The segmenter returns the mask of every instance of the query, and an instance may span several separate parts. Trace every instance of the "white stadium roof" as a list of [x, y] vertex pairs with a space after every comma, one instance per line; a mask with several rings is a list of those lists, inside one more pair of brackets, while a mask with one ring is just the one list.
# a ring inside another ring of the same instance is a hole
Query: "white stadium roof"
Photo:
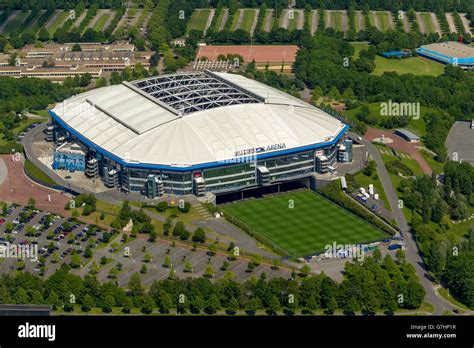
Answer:
[[103, 150], [128, 163], [169, 166], [180, 168], [234, 159], [249, 149], [265, 149], [264, 153], [314, 145], [331, 141], [346, 127], [342, 122], [320, 110], [300, 100], [280, 91], [240, 75], [205, 71], [159, 76], [97, 89], [69, 98], [52, 109], [52, 116], [81, 140]]

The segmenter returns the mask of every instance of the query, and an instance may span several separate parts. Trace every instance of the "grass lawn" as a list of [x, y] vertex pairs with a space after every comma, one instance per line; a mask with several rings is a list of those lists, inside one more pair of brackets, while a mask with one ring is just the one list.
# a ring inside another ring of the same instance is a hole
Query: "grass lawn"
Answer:
[[376, 17], [376, 14], [372, 12], [369, 12], [368, 18], [369, 16], [369, 21], [370, 25], [375, 27], [376, 20], [375, 15]]
[[[217, 31], [218, 31], [223, 20], [225, 12], [226, 11], [222, 10], [221, 11], [215, 22], [215, 25], [214, 30]], [[189, 29], [190, 20], [188, 23], [188, 27]]]
[[331, 12], [331, 26], [334, 30], [339, 31], [343, 31], [342, 20], [343, 13], [342, 12], [334, 11], [336, 12]]
[[421, 13], [420, 16], [427, 31], [427, 33], [433, 33], [435, 32], [435, 28], [433, 23], [432, 21], [431, 14], [429, 13]]
[[389, 14], [389, 13], [384, 11], [380, 11], [376, 13], [376, 14], [379, 20], [380, 25], [380, 29], [382, 32], [386, 32], [389, 29], [391, 29]]
[[[208, 9], [201, 9], [194, 11], [188, 23], [187, 28], [187, 32], [194, 29], [202, 31], [204, 31], [211, 11]], [[224, 14], [222, 10], [221, 15]], [[217, 22], [220, 23], [220, 21]]]
[[[369, 242], [386, 238], [386, 234], [351, 213], [327, 200], [320, 195], [308, 190], [292, 192], [221, 206], [223, 211], [248, 225], [252, 232], [261, 236], [268, 241], [274, 248], [283, 250], [288, 254], [294, 257], [299, 257], [323, 251], [325, 246], [334, 242], [338, 244], [353, 244]], [[294, 205], [292, 209], [289, 205], [292, 201]]]
[[377, 75], [382, 75], [385, 71], [396, 72], [401, 75], [411, 73], [415, 75], [426, 75], [437, 76], [441, 75], [444, 71], [444, 65], [425, 58], [419, 57], [412, 57], [401, 59], [388, 59], [377, 55], [375, 59], [375, 64], [376, 66], [372, 74]]
[[233, 16], [232, 18], [232, 22], [230, 27], [230, 31], [234, 31], [237, 30], [238, 18], [239, 20], [240, 15], [240, 11], [236, 11]]
[[96, 32], [99, 32], [103, 30], [106, 23], [110, 17], [110, 14], [106, 13], [105, 13], [98, 19], [93, 28]]
[[29, 15], [29, 11], [20, 11], [22, 12], [18, 12], [16, 16], [8, 23], [4, 29], [4, 33], [9, 33], [13, 31], [19, 31], [23, 30], [22, 24]]
[[293, 17], [288, 19], [288, 25], [287, 29], [290, 31], [296, 30], [297, 29], [297, 25], [299, 20], [299, 15], [301, 14], [297, 11], [293, 11]]
[[368, 49], [369, 45], [368, 43], [360, 42], [351, 42], [350, 44], [354, 47], [354, 51], [353, 58], [358, 58], [360, 53], [363, 49]]
[[[412, 131], [421, 137], [423, 137], [426, 133], [425, 115], [431, 113], [438, 114], [438, 111], [435, 109], [430, 107], [420, 106], [420, 116], [418, 119], [410, 118], [408, 126], [404, 127]], [[370, 115], [377, 117], [381, 121], [385, 117], [390, 117], [380, 115], [381, 108], [380, 103], [376, 102], [377, 103], [371, 103], [366, 106], [368, 106]], [[355, 119], [355, 115], [360, 111], [362, 107], [357, 108], [345, 111], [345, 116], [351, 119]], [[380, 128], [376, 125], [372, 125], [371, 127]]]
[[30, 160], [26, 159], [25, 158], [24, 166], [25, 172], [31, 176], [31, 177], [35, 178], [41, 182], [46, 183], [44, 184], [56, 185], [56, 182], [48, 176], [31, 162]]
[[436, 172], [434, 173], [439, 174], [443, 172], [444, 168], [444, 163], [439, 162], [435, 160], [433, 155], [426, 151], [422, 149], [419, 150], [419, 151], [422, 156], [426, 161], [429, 165], [433, 172]]
[[69, 11], [64, 11], [59, 14], [58, 15], [52, 23], [51, 22], [47, 29], [50, 34], [50, 36], [51, 38], [57, 29], [59, 27], [66, 21], [69, 15]]
[[255, 18], [256, 12], [254, 9], [244, 9], [243, 18], [241, 23], [240, 28], [241, 29], [247, 32], [250, 32], [252, 28], [253, 23]]
[[386, 210], [391, 211], [390, 205], [388, 201], [387, 197], [383, 189], [383, 187], [381, 183], [380, 178], [377, 178], [377, 180], [373, 180], [375, 179], [366, 175], [361, 170], [355, 177], [356, 181], [362, 186], [368, 190], [368, 188], [369, 184], [373, 184], [375, 189], [375, 193], [379, 193], [379, 199], [385, 204], [383, 205]]

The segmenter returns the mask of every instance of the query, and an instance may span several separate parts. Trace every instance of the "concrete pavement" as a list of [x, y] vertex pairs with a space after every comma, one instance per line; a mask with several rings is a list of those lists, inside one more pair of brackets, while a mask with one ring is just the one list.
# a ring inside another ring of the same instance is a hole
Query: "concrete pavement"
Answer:
[[401, 233], [405, 240], [406, 250], [406, 258], [414, 267], [422, 285], [426, 291], [425, 300], [433, 305], [435, 309], [433, 314], [437, 315], [441, 315], [444, 310], [453, 310], [453, 306], [448, 302], [437, 295], [435, 289], [436, 284], [432, 282], [425, 276], [426, 270], [415, 240], [415, 236], [411, 232], [410, 228], [402, 210], [398, 206], [398, 197], [392, 183], [389, 175], [378, 149], [365, 139], [358, 140], [359, 136], [355, 133], [349, 132], [349, 136], [354, 139], [365, 145], [374, 161], [376, 162], [378, 174], [385, 192], [395, 219], [399, 227]]

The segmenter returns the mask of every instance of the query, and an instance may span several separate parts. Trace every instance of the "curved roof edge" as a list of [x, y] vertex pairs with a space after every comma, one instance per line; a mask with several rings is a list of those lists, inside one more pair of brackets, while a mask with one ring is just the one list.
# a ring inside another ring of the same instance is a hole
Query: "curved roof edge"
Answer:
[[[103, 154], [107, 157], [128, 168], [163, 170], [178, 172], [183, 172], [218, 167], [226, 166], [239, 163], [243, 163], [244, 157], [238, 157], [220, 161], [211, 162], [188, 166], [176, 166], [145, 163], [130, 163], [102, 148], [85, 137], [73, 128], [66, 124], [51, 108], [48, 112], [51, 117], [65, 129], [87, 146]], [[254, 160], [265, 159], [298, 152], [326, 147], [337, 143], [342, 136], [348, 131], [349, 127], [347, 124], [342, 129], [331, 141], [318, 143], [289, 149], [274, 151], [262, 154], [255, 155]]]

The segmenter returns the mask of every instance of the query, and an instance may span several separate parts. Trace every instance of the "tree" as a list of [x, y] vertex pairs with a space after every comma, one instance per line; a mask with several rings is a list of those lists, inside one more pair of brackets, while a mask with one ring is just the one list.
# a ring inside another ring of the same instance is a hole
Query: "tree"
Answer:
[[101, 307], [103, 312], [106, 313], [110, 313], [115, 305], [115, 300], [113, 296], [112, 295], [108, 295], [103, 299]]
[[142, 286], [139, 273], [134, 273], [130, 278], [128, 284], [128, 288], [131, 296], [141, 296], [144, 292], [143, 286]]
[[281, 265], [281, 261], [279, 259], [276, 259], [272, 260], [272, 269], [274, 270], [278, 270]]
[[93, 298], [88, 294], [87, 293], [84, 297], [83, 302], [82, 300], [81, 310], [85, 312], [89, 312], [95, 305]]
[[300, 269], [300, 273], [305, 277], [310, 273], [311, 269], [312, 268], [308, 265], [307, 264], [303, 265]]
[[208, 252], [210, 256], [214, 256], [217, 252], [218, 248], [217, 249], [217, 244], [215, 243], [208, 245], [208, 251], [210, 252]]
[[172, 264], [170, 256], [166, 255], [164, 259], [163, 266], [163, 267], [168, 268], [172, 267]]
[[27, 207], [31, 209], [34, 209], [36, 202], [34, 198], [32, 197], [31, 196], [28, 200]]
[[141, 266], [140, 273], [145, 274], [147, 271], [147, 266], [144, 264]]
[[271, 295], [268, 302], [267, 306], [269, 311], [272, 315], [277, 313], [277, 312], [281, 310], [281, 306], [279, 301], [277, 297], [275, 295]]
[[246, 307], [245, 305], [247, 311], [253, 314], [257, 312], [258, 310], [262, 308], [262, 304], [259, 298], [257, 297], [253, 297], [246, 303]]
[[46, 301], [47, 303], [48, 304], [53, 306], [53, 310], [57, 310], [61, 305], [62, 307], [62, 302], [59, 297], [54, 290], [52, 290], [49, 295]]
[[192, 237], [192, 241], [195, 242], [200, 243], [204, 243], [206, 240], [205, 230], [201, 227], [200, 227], [196, 229]]
[[49, 41], [50, 36], [48, 31], [47, 31], [45, 27], [41, 27], [38, 33], [38, 40], [42, 41], [43, 42]]
[[174, 237], [175, 236], [181, 236], [184, 232], [185, 234], [186, 229], [184, 223], [181, 221], [177, 221], [175, 225], [172, 233]]
[[82, 50], [81, 46], [77, 43], [75, 43], [72, 48], [72, 52], [82, 52]]
[[238, 311], [239, 307], [239, 304], [235, 297], [231, 297], [227, 304], [226, 308], [228, 313], [233, 314], [234, 314]]
[[206, 312], [208, 312], [209, 314], [213, 314], [218, 311], [221, 307], [221, 305], [219, 300], [216, 294], [211, 294], [206, 302], [206, 308], [205, 306]]
[[210, 265], [209, 265], [205, 268], [204, 275], [209, 278], [213, 278], [215, 274], [215, 272], [212, 266]]
[[145, 314], [151, 314], [155, 306], [155, 303], [151, 297], [147, 294], [145, 296], [144, 294], [142, 301], [141, 312]]
[[184, 265], [184, 272], [191, 273], [193, 272], [193, 266], [191, 262], [189, 261], [187, 261]]
[[169, 313], [169, 312], [172, 307], [172, 302], [171, 297], [166, 291], [162, 290], [161, 290], [159, 294], [159, 309], [161, 313], [165, 314]]
[[193, 295], [190, 299], [190, 310], [195, 313], [199, 313], [202, 312], [205, 306], [205, 304], [203, 298], [199, 295]]

